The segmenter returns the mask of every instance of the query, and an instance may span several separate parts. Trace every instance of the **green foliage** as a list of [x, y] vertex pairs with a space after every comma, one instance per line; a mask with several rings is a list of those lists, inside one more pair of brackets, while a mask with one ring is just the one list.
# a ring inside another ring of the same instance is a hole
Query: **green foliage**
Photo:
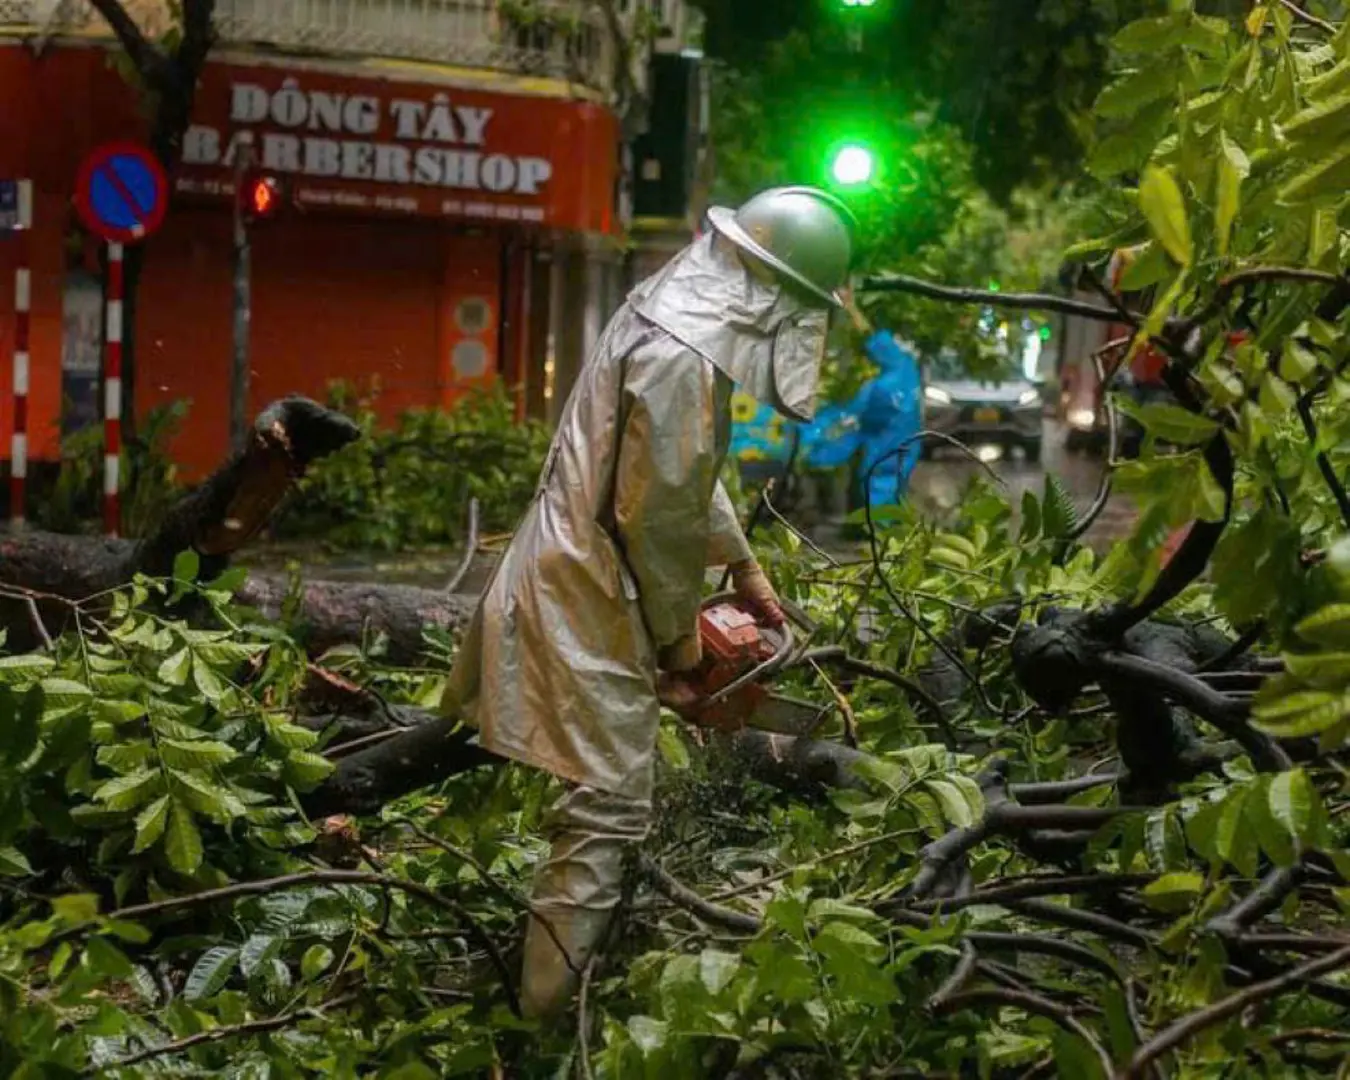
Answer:
[[[166, 510], [183, 492], [169, 446], [188, 415], [190, 404], [183, 401], [153, 408], [142, 419], [137, 439], [125, 445], [121, 455], [120, 475], [122, 480], [122, 535], [140, 538], [163, 517]], [[104, 466], [102, 425], [95, 424], [67, 437], [62, 444], [60, 469], [50, 491], [38, 486], [31, 496], [34, 520], [40, 527], [57, 532], [79, 532], [101, 518]]]
[[462, 541], [470, 500], [479, 499], [484, 534], [511, 530], [534, 492], [550, 436], [545, 425], [535, 421], [516, 422], [512, 397], [502, 388], [472, 396], [448, 411], [430, 409], [409, 411], [391, 428], [378, 427], [371, 400], [357, 397], [349, 387], [334, 386], [329, 404], [353, 417], [360, 424], [364, 436], [340, 452], [318, 463], [302, 482], [298, 496], [275, 526], [278, 536], [320, 539], [327, 547], [394, 551]]

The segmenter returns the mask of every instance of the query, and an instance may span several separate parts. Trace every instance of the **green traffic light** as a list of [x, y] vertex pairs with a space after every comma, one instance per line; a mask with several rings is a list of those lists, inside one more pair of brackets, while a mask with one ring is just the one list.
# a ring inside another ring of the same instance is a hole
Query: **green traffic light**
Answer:
[[862, 146], [852, 145], [841, 148], [834, 157], [832, 168], [833, 177], [837, 183], [847, 186], [853, 186], [867, 183], [872, 177], [874, 169], [874, 161], [872, 153]]
[[1043, 325], [1038, 329], [1039, 336], [1042, 341], [1049, 341], [1052, 335], [1051, 327]]
[[874, 5], [875, 0], [842, 0], [843, 6], [848, 7], [870, 7]]

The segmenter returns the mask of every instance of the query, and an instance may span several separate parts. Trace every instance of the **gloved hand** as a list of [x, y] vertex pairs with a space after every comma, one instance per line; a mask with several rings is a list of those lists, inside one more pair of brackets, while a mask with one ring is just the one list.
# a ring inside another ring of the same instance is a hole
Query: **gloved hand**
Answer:
[[696, 707], [702, 699], [701, 693], [683, 675], [664, 671], [658, 674], [657, 693], [658, 699], [662, 705], [686, 719], [692, 718]]
[[659, 666], [663, 671], [675, 673], [689, 672], [698, 667], [702, 660], [701, 638], [696, 632], [678, 640], [661, 651]]
[[732, 585], [738, 598], [749, 607], [769, 626], [775, 628], [783, 626], [786, 620], [776, 592], [765, 573], [755, 560], [751, 559], [731, 565]]

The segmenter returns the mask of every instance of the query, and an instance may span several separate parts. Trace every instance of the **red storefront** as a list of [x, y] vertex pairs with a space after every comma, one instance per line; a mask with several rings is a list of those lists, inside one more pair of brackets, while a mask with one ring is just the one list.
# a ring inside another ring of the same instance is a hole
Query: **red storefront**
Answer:
[[[388, 420], [409, 407], [449, 404], [468, 390], [504, 378], [514, 389], [542, 379], [549, 277], [537, 274], [541, 261], [612, 233], [619, 132], [611, 112], [592, 102], [479, 89], [399, 74], [367, 74], [349, 65], [221, 57], [204, 74], [165, 226], [149, 242], [136, 319], [137, 415], [168, 401], [190, 398], [193, 409], [174, 453], [190, 476], [215, 465], [227, 446], [232, 305], [231, 210], [235, 148], [250, 138], [260, 165], [287, 178], [291, 205], [253, 231], [252, 404], [255, 408], [288, 392], [323, 398], [332, 379], [379, 386], [378, 411]], [[98, 245], [81, 232], [70, 204], [78, 167], [87, 151], [106, 140], [145, 137], [139, 101], [99, 47], [54, 48], [38, 56], [17, 44], [0, 50], [0, 178], [32, 178], [34, 189], [30, 418], [31, 457], [50, 460], [58, 454], [62, 393], [85, 400], [98, 350]], [[11, 385], [14, 241], [0, 241], [0, 389]], [[0, 391], [0, 449], [7, 445], [12, 411], [8, 393]]]

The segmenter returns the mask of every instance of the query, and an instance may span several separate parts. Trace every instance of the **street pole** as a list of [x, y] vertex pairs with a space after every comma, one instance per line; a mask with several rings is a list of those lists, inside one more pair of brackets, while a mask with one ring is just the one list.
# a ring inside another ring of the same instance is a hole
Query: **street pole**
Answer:
[[16, 532], [25, 526], [28, 447], [28, 400], [30, 380], [31, 252], [30, 236], [33, 225], [33, 183], [31, 179], [19, 179], [16, 184], [16, 226], [18, 247], [14, 279], [15, 325], [12, 348], [13, 431], [11, 435], [10, 526]]
[[233, 345], [230, 390], [230, 438], [232, 447], [237, 451], [244, 448], [248, 424], [248, 406], [250, 375], [251, 277], [251, 235], [244, 207], [244, 184], [253, 160], [253, 144], [251, 139], [240, 138], [235, 151], [234, 174], [235, 183], [233, 233]]

